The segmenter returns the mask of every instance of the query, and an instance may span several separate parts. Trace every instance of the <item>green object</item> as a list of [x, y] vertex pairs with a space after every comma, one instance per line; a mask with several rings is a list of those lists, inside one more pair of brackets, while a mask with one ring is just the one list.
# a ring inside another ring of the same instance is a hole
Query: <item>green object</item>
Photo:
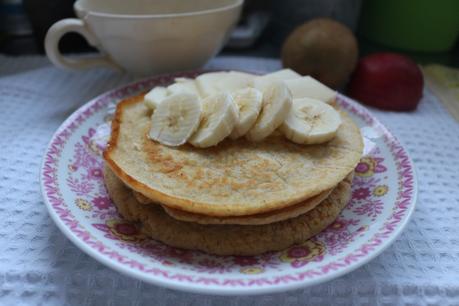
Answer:
[[429, 52], [438, 52], [449, 51], [454, 45], [459, 33], [459, 0], [364, 0], [358, 32], [363, 36], [369, 40], [391, 47], [405, 50]]

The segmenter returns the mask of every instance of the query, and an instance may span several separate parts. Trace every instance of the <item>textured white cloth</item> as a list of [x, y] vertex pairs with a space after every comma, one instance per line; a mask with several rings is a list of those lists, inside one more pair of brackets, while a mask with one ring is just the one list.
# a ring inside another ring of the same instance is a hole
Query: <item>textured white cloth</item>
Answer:
[[[156, 287], [119, 274], [100, 264], [75, 247], [57, 228], [49, 217], [40, 192], [38, 174], [43, 153], [52, 134], [68, 115], [84, 103], [100, 93], [131, 81], [131, 77], [104, 70], [94, 70], [75, 72], [59, 70], [42, 57], [0, 57], [0, 305], [223, 305], [294, 305], [298, 304], [325, 305], [424, 305], [459, 305], [459, 126], [430, 92], [426, 91], [418, 110], [412, 113], [397, 113], [371, 110], [404, 144], [414, 161], [419, 182], [419, 194], [417, 208], [411, 221], [404, 232], [394, 244], [372, 262], [345, 276], [324, 284], [288, 293], [248, 297], [218, 297], [185, 293]], [[235, 68], [266, 71], [278, 69], [281, 65], [275, 60], [227, 57], [214, 59], [208, 68]]]

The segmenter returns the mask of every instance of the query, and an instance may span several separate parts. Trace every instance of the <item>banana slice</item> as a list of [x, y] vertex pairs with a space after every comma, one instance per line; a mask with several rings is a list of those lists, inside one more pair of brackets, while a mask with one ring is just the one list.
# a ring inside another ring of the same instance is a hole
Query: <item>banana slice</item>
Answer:
[[329, 103], [333, 102], [336, 98], [336, 92], [320, 82], [310, 76], [307, 76], [299, 78], [284, 81], [291, 92], [294, 99], [307, 98], [311, 98], [319, 100], [324, 102]]
[[221, 92], [230, 92], [248, 87], [252, 87], [255, 76], [251, 74], [242, 72], [234, 71], [227, 72], [218, 72], [206, 73], [199, 76], [196, 79], [197, 86], [202, 96], [205, 97]]
[[262, 76], [256, 77], [253, 81], [253, 87], [263, 92], [269, 88], [272, 83], [280, 81], [284, 81], [294, 79], [301, 78], [301, 75], [290, 69], [284, 69], [272, 73], [266, 74]]
[[319, 100], [309, 98], [293, 99], [293, 105], [286, 119], [280, 129], [287, 139], [299, 144], [317, 144], [326, 142], [334, 138], [342, 121], [339, 113], [331, 106]]
[[188, 141], [194, 146], [204, 148], [216, 145], [230, 134], [238, 120], [238, 110], [230, 94], [226, 93], [219, 93], [203, 99], [202, 104], [203, 111], [201, 121], [197, 130]]
[[149, 134], [150, 138], [168, 146], [178, 146], [184, 144], [196, 130], [199, 125], [202, 108], [198, 96], [185, 92], [171, 95], [163, 99], [156, 109], [151, 118], [152, 122]]
[[212, 95], [216, 94], [220, 91], [216, 85], [217, 83], [222, 82], [224, 81], [228, 73], [229, 72], [212, 72], [210, 73], [206, 73], [199, 75], [196, 79], [196, 84], [201, 96], [204, 97], [212, 96]]
[[292, 101], [291, 93], [283, 82], [276, 82], [271, 84], [265, 92], [263, 92], [263, 96], [262, 109], [255, 123], [246, 135], [249, 140], [256, 141], [260, 141], [267, 137], [282, 124], [291, 109]]
[[161, 102], [161, 101], [169, 95], [168, 90], [164, 87], [156, 86], [158, 87], [155, 87], [144, 96], [144, 102], [147, 107], [153, 110], [155, 110]]
[[169, 94], [173, 94], [177, 93], [186, 92], [197, 95], [198, 97], [200, 96], [199, 91], [193, 79], [181, 78], [176, 78], [175, 81], [177, 81], [173, 84], [168, 86], [167, 89], [169, 93]]
[[217, 82], [216, 86], [218, 90], [223, 91], [227, 91], [231, 92], [253, 86], [253, 80], [255, 79], [255, 75], [247, 73], [235, 71], [230, 71], [225, 77], [224, 79]]
[[259, 90], [252, 88], [246, 88], [244, 89], [240, 89], [232, 93], [233, 100], [238, 108], [239, 112], [239, 118], [233, 130], [230, 135], [231, 138], [234, 139], [238, 138], [246, 134], [256, 121], [262, 107], [262, 103], [263, 95]]

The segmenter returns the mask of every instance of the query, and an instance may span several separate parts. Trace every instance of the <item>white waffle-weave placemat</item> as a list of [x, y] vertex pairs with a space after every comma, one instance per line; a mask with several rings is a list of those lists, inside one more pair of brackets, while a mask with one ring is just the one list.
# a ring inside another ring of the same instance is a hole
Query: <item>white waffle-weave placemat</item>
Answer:
[[[248, 297], [217, 297], [184, 293], [156, 287], [121, 275], [105, 267], [83, 253], [61, 234], [48, 215], [40, 194], [38, 171], [46, 145], [55, 130], [73, 111], [96, 95], [133, 80], [129, 77], [103, 70], [94, 70], [74, 72], [55, 69], [44, 57], [0, 57], [0, 301], [0, 305], [232, 305], [383, 305], [406, 304], [459, 305], [459, 126], [430, 92], [426, 91], [418, 110], [412, 113], [395, 113], [373, 110], [374, 114], [397, 136], [408, 150], [415, 163], [419, 182], [418, 204], [412, 220], [398, 240], [385, 252], [367, 265], [343, 277], [321, 285], [283, 294]], [[280, 63], [274, 60], [233, 57], [222, 57], [211, 61], [208, 68], [234, 68], [265, 71], [279, 69]]]

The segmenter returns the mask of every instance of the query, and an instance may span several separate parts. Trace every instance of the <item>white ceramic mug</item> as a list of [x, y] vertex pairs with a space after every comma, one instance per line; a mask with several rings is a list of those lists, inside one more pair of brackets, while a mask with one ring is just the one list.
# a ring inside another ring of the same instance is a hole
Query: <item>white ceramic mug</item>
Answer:
[[[241, 10], [243, 0], [107, 0], [77, 0], [74, 5], [74, 9], [78, 18], [65, 19], [56, 23], [49, 29], [45, 39], [45, 51], [51, 62], [57, 66], [74, 69], [86, 68], [96, 66], [108, 66], [121, 69], [137, 75], [143, 75], [193, 69], [201, 67], [211, 58], [219, 52], [229, 35], [231, 30], [238, 20]], [[58, 51], [58, 43], [62, 36], [69, 32], [76, 32], [85, 37], [89, 44], [95, 47], [100, 51], [101, 55], [91, 58], [73, 58], [65, 57]]]

